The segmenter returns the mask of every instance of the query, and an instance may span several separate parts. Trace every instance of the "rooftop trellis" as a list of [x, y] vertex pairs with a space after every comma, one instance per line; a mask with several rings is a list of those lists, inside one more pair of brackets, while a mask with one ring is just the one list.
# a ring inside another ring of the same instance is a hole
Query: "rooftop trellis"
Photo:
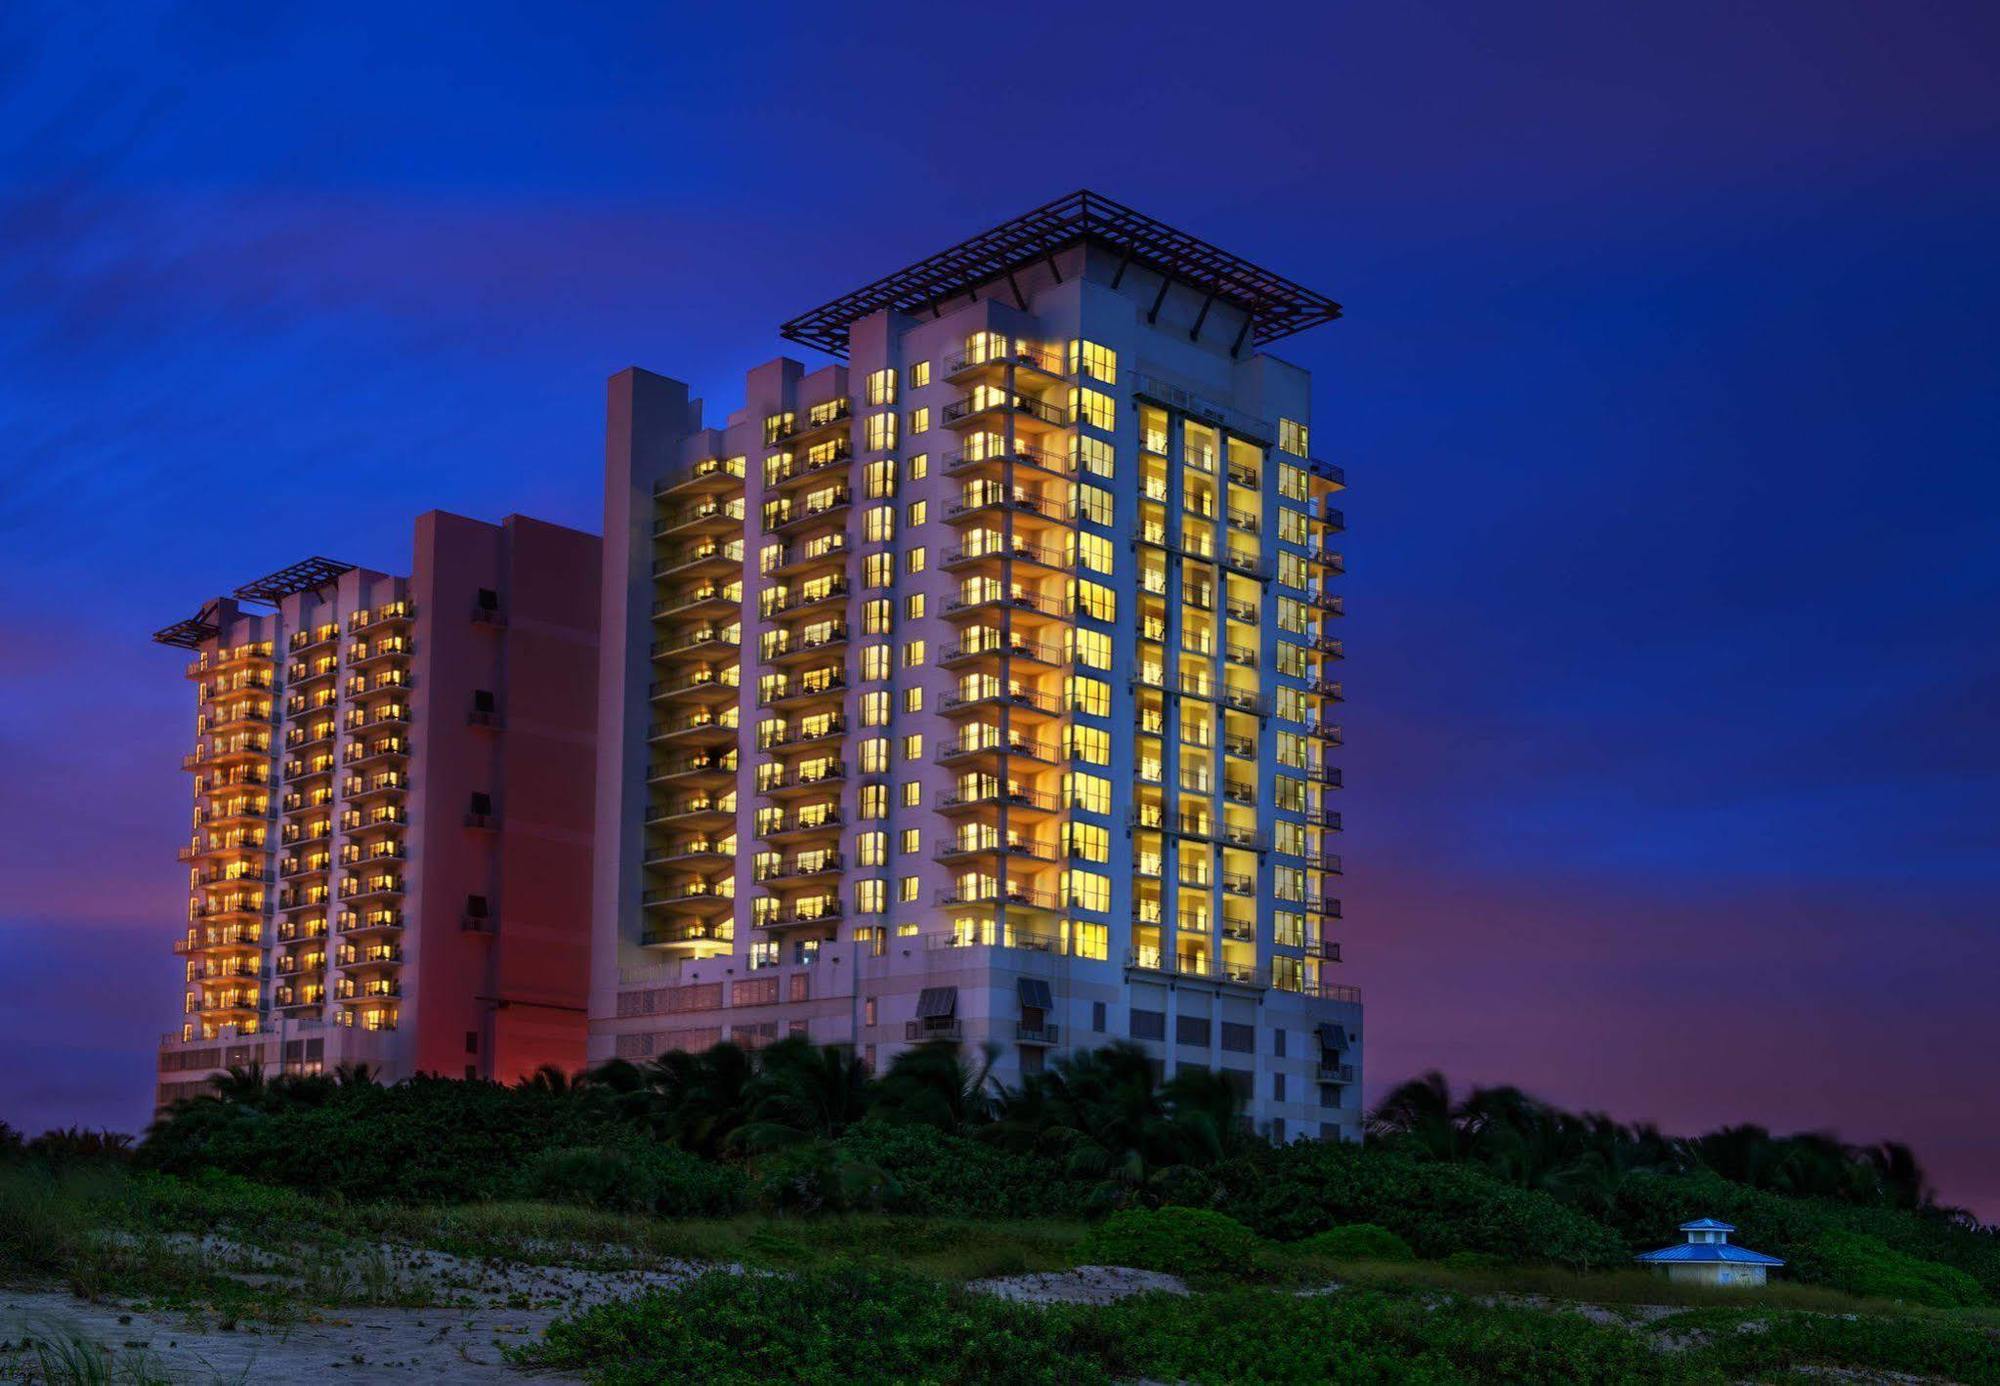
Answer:
[[325, 586], [357, 565], [321, 557], [311, 557], [235, 589], [232, 595], [240, 599], [274, 605], [287, 596]]
[[784, 338], [840, 356], [846, 354], [848, 326], [884, 309], [910, 314], [938, 311], [943, 303], [1009, 277], [1011, 272], [1036, 261], [1054, 266], [1055, 254], [1088, 240], [1108, 247], [1123, 257], [1118, 276], [1135, 265], [1184, 284], [1246, 314], [1243, 333], [1262, 345], [1338, 318], [1342, 310], [1337, 302], [1105, 197], [1085, 189], [1049, 203], [789, 321], [779, 329]]

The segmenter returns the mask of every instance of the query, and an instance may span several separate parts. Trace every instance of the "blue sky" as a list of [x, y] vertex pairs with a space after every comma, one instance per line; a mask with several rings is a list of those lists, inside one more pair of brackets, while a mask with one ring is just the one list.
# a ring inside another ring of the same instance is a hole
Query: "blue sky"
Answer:
[[150, 1040], [172, 1023], [188, 699], [175, 659], [145, 636], [209, 595], [312, 552], [400, 569], [415, 512], [522, 513], [598, 527], [604, 377], [632, 363], [683, 377], [724, 408], [787, 316], [1066, 190], [1091, 186], [1341, 298], [1347, 319], [1279, 347], [1317, 376], [1316, 447], [1348, 469], [1346, 956], [1369, 997], [1371, 1087], [1432, 1065], [1683, 1128], [1741, 1119], [1915, 1141], [1951, 1195], [2000, 1217], [1991, 986], [2000, 969], [2000, 544], [1995, 330], [2000, 314], [2000, 104], [1991, 81], [2000, 13], [1980, 4], [1348, 5], [957, 11], [935, 7], [28, 5], [0, 9], [0, 740], [10, 793], [0, 797], [0, 1043], [0, 1115], [22, 1125], [143, 1120]]

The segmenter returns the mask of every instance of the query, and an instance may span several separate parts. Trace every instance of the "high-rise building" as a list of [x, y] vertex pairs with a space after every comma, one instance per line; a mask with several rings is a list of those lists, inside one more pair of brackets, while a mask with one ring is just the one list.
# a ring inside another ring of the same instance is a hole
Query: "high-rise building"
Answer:
[[1041, 1068], [1052, 1054], [1132, 1039], [1170, 1072], [1195, 1064], [1232, 1077], [1260, 1128], [1279, 1137], [1359, 1134], [1360, 994], [1339, 978], [1337, 669], [1342, 472], [1311, 454], [1309, 375], [1260, 348], [1339, 314], [1333, 301], [1093, 193], [1077, 193], [883, 278], [784, 325], [782, 336], [845, 360], [813, 369], [783, 357], [749, 372], [742, 405], [712, 427], [683, 383], [633, 368], [610, 380], [591, 1041], [595, 1061], [800, 1034], [884, 1061], [904, 1045], [941, 1038], [994, 1049], [1003, 1082]]
[[184, 962], [184, 1022], [158, 1052], [158, 1105], [198, 1092], [224, 1067], [258, 1065], [274, 1076], [364, 1063], [389, 1082], [419, 1072], [510, 1080], [551, 1062], [570, 1070], [584, 1062], [601, 543], [596, 537], [518, 515], [495, 525], [432, 511], [417, 519], [412, 573], [400, 577], [315, 557], [241, 587], [153, 637], [195, 653], [185, 668], [197, 695], [192, 831], [179, 856], [189, 867], [188, 924], [173, 946]]

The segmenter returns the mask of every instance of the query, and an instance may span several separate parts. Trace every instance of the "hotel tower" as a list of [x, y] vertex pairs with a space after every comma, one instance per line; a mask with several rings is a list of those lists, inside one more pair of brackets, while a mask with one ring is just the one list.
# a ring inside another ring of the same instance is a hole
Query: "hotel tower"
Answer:
[[835, 359], [813, 368], [782, 357], [749, 372], [741, 405], [712, 420], [682, 382], [631, 368], [609, 382], [590, 1054], [594, 1061], [793, 1036], [852, 1045], [879, 1067], [904, 1046], [942, 1038], [993, 1051], [995, 1076], [1011, 1083], [1063, 1053], [1131, 1039], [1171, 1073], [1199, 1065], [1239, 1084], [1257, 1127], [1278, 1138], [1359, 1136], [1360, 996], [1341, 981], [1338, 835], [1341, 469], [1313, 456], [1309, 375], [1263, 348], [1339, 315], [1332, 300], [1091, 192], [1064, 197], [785, 323], [782, 336]]
[[173, 945], [183, 964], [184, 1021], [159, 1047], [157, 1105], [198, 1093], [224, 1067], [259, 1065], [268, 1073], [313, 1073], [362, 1062], [388, 1082], [419, 1072], [512, 1080], [547, 1062], [577, 1068], [584, 1058], [600, 545], [596, 537], [518, 516], [494, 525], [433, 511], [417, 519], [412, 574], [398, 577], [316, 557], [241, 587], [153, 637], [191, 652], [185, 670], [196, 697], [191, 833], [179, 856], [188, 868], [188, 923]]

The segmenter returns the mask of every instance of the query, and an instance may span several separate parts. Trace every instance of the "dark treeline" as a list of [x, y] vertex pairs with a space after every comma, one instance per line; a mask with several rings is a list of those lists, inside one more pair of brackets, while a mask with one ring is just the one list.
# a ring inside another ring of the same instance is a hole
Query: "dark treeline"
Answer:
[[[1121, 1207], [1189, 1206], [1225, 1213], [1265, 1237], [1290, 1242], [1359, 1222], [1388, 1228], [1422, 1256], [1553, 1262], [1592, 1269], [1626, 1264], [1632, 1252], [1670, 1240], [1677, 1222], [1705, 1214], [1738, 1223], [1745, 1243], [1787, 1258], [1799, 1279], [1947, 1304], [2000, 1297], [2000, 1238], [1965, 1213], [1937, 1204], [1916, 1158], [1903, 1145], [1849, 1146], [1823, 1134], [1777, 1136], [1747, 1125], [1684, 1138], [1542, 1103], [1513, 1087], [1477, 1088], [1458, 1098], [1435, 1073], [1399, 1086], [1372, 1112], [1365, 1146], [1302, 1141], [1276, 1147], [1249, 1130], [1236, 1089], [1208, 1071], [1187, 1070], [1164, 1082], [1139, 1049], [1124, 1044], [1062, 1056], [1015, 1087], [993, 1082], [989, 1059], [950, 1045], [917, 1046], [874, 1074], [848, 1049], [787, 1039], [755, 1051], [727, 1045], [567, 1075], [551, 1069], [513, 1086], [425, 1077], [386, 1087], [361, 1070], [295, 1077], [236, 1069], [158, 1121], [130, 1157], [138, 1167], [195, 1179], [221, 1174], [358, 1201], [450, 1202], [533, 1197], [670, 1216], [870, 1210], [931, 1216], [1088, 1218]], [[46, 1158], [84, 1157], [84, 1133], [51, 1133]]]

